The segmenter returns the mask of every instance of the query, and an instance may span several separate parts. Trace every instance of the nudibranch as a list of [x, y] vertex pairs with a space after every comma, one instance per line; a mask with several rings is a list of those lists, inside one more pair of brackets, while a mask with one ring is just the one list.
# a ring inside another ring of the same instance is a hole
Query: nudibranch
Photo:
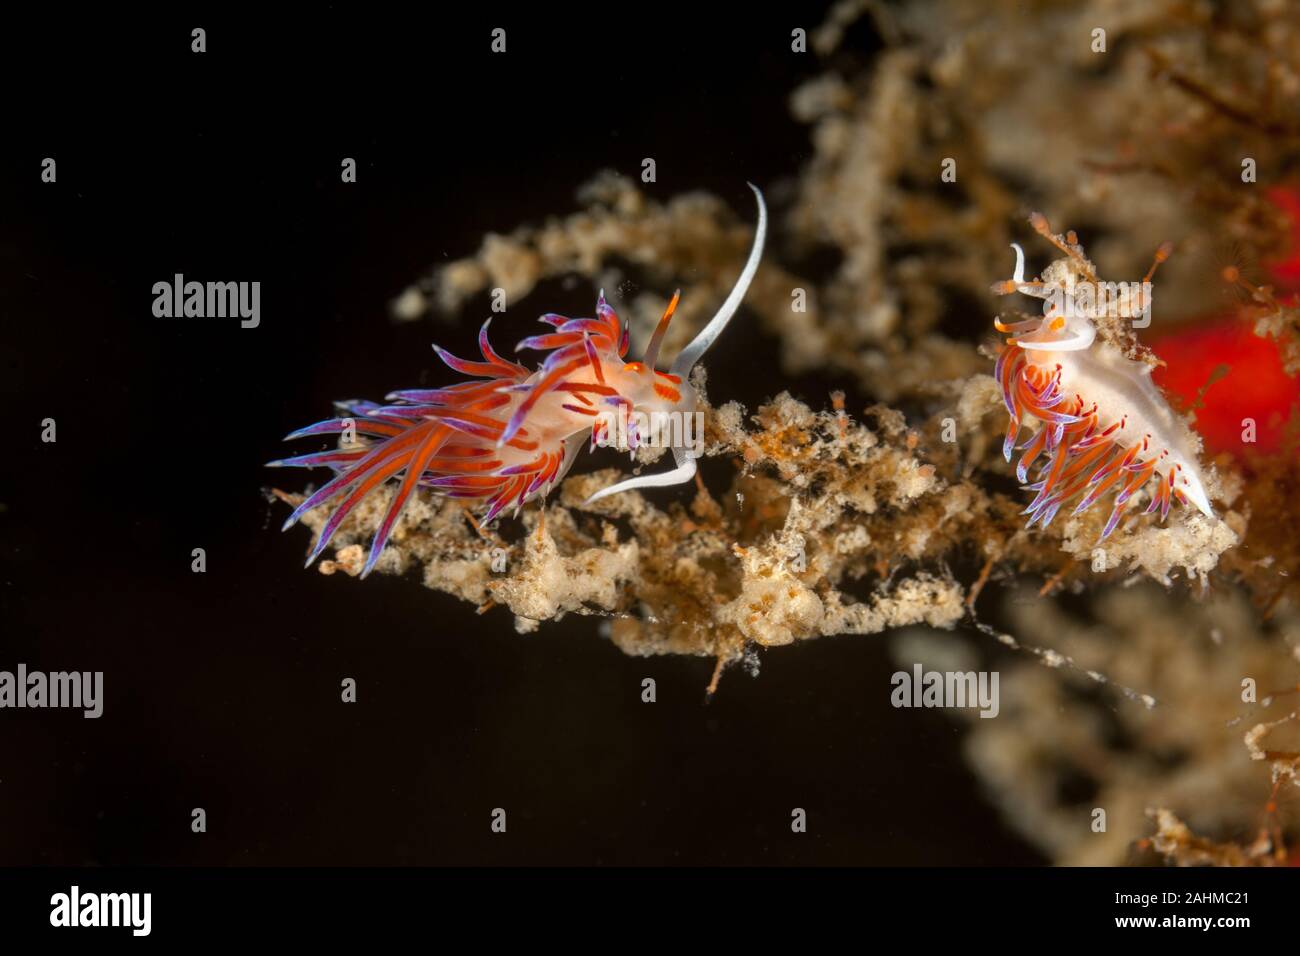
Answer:
[[[583, 442], [603, 443], [617, 434], [616, 446], [633, 453], [643, 441], [638, 425], [652, 415], [693, 415], [698, 400], [688, 380], [690, 371], [735, 314], [759, 266], [767, 229], [767, 212], [761, 191], [750, 183], [757, 201], [758, 218], [751, 250], [737, 282], [711, 320], [677, 356], [668, 372], [656, 370], [657, 355], [680, 296], [673, 295], [640, 361], [624, 361], [629, 348], [629, 331], [600, 292], [594, 318], [570, 318], [548, 313], [539, 319], [555, 330], [519, 341], [515, 351], [531, 349], [550, 353], [535, 372], [498, 354], [489, 343], [487, 320], [477, 338], [483, 361], [465, 361], [434, 345], [440, 360], [469, 380], [434, 389], [396, 391], [385, 397], [386, 404], [362, 401], [337, 403], [341, 415], [292, 432], [286, 439], [333, 434], [342, 436], [336, 449], [270, 462], [269, 467], [330, 467], [336, 476], [300, 503], [284, 524], [285, 531], [315, 507], [334, 506], [307, 560], [308, 567], [326, 547], [346, 517], [368, 496], [391, 480], [401, 481], [374, 536], [361, 576], [371, 573], [400, 515], [418, 486], [482, 509], [484, 524], [512, 505], [516, 514], [527, 502], [546, 495], [569, 471]], [[635, 488], [673, 485], [691, 480], [697, 470], [693, 454], [683, 446], [671, 445], [675, 466], [670, 471], [627, 479], [592, 494], [588, 502]]]
[[1146, 513], [1159, 512], [1163, 522], [1174, 499], [1213, 517], [1198, 459], [1199, 441], [1184, 420], [1174, 412], [1152, 380], [1150, 365], [1127, 357], [1120, 348], [1098, 336], [1096, 321], [1106, 318], [1130, 320], [1139, 328], [1149, 319], [1152, 297], [1150, 280], [1171, 249], [1163, 244], [1141, 283], [1101, 283], [1073, 233], [1053, 235], [1045, 218], [1036, 212], [1030, 221], [1034, 228], [1066, 255], [1047, 266], [1038, 280], [1026, 281], [1024, 251], [1014, 242], [1016, 262], [1013, 278], [993, 285], [992, 292], [1001, 295], [1016, 293], [1044, 300], [1042, 317], [1007, 325], [995, 320], [997, 331], [1009, 334], [994, 371], [1010, 419], [1003, 450], [1009, 463], [1026, 420], [1035, 420], [1039, 427], [1020, 444], [1015, 476], [1035, 496], [1024, 514], [1045, 528], [1067, 502], [1075, 502], [1073, 514], [1084, 512], [1110, 492], [1116, 492], [1100, 540], [1110, 536], [1133, 499], [1144, 488], [1151, 494]]

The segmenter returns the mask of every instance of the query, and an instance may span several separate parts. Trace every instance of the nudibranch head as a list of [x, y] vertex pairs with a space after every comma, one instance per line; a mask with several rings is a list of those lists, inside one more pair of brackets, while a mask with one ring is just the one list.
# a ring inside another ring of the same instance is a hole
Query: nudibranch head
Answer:
[[[1139, 491], [1150, 491], [1148, 513], [1159, 511], [1163, 521], [1174, 499], [1193, 506], [1207, 516], [1213, 516], [1198, 459], [1199, 441], [1184, 420], [1173, 411], [1151, 379], [1151, 366], [1132, 359], [1098, 335], [1098, 321], [1124, 319], [1144, 328], [1152, 307], [1151, 276], [1171, 251], [1162, 244], [1146, 277], [1138, 283], [1101, 283], [1073, 233], [1053, 235], [1041, 214], [1030, 218], [1034, 228], [1066, 254], [1034, 280], [1026, 280], [1023, 249], [1013, 243], [1017, 263], [1012, 279], [993, 285], [995, 294], [1019, 293], [1044, 300], [1041, 317], [1007, 325], [995, 321], [998, 331], [1010, 334], [994, 370], [1010, 420], [1003, 453], [1008, 462], [1018, 449], [1017, 479], [1036, 495], [1024, 513], [1046, 528], [1063, 506], [1073, 504], [1073, 514], [1080, 514], [1113, 491], [1112, 509], [1100, 538], [1108, 538]], [[1017, 446], [1023, 424], [1031, 420], [1038, 423], [1038, 429]]]
[[272, 462], [270, 466], [330, 467], [336, 476], [300, 503], [284, 525], [286, 529], [315, 507], [334, 506], [306, 562], [311, 565], [355, 507], [392, 478], [400, 482], [372, 542], [362, 577], [372, 571], [401, 513], [417, 486], [482, 506], [485, 522], [546, 494], [568, 472], [584, 442], [608, 444], [633, 452], [653, 437], [672, 450], [676, 466], [668, 472], [634, 477], [592, 494], [589, 502], [630, 489], [678, 484], [692, 479], [703, 441], [696, 394], [687, 380], [693, 367], [734, 316], [758, 268], [765, 239], [767, 216], [762, 193], [751, 184], [759, 209], [753, 245], [739, 279], [716, 314], [664, 372], [655, 367], [662, 341], [680, 297], [674, 294], [640, 361], [627, 362], [628, 330], [600, 292], [594, 318], [572, 319], [549, 313], [540, 318], [554, 330], [522, 340], [516, 347], [549, 353], [535, 372], [496, 353], [488, 339], [489, 319], [478, 334], [482, 361], [463, 360], [434, 345], [442, 362], [471, 379], [440, 388], [392, 392], [383, 404], [358, 401], [339, 403], [341, 415], [293, 432], [287, 438], [340, 434], [339, 448]]

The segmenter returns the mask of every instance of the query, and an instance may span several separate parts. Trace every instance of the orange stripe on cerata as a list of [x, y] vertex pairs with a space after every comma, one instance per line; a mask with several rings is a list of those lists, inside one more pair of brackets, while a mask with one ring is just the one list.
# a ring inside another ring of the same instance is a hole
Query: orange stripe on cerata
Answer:
[[654, 385], [654, 391], [660, 397], [668, 401], [675, 403], [679, 401], [681, 397], [679, 392], [667, 386], [660, 385], [656, 382]]
[[609, 386], [592, 383], [582, 383], [563, 383], [555, 387], [557, 391], [565, 391], [577, 395], [583, 392], [592, 392], [596, 394], [608, 396], [613, 396], [618, 394], [617, 390]]

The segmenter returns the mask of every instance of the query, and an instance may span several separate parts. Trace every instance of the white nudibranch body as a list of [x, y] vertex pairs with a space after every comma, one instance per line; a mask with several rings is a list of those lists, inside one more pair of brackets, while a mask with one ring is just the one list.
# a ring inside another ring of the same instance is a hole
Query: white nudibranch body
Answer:
[[[1037, 495], [1024, 513], [1045, 527], [1067, 502], [1076, 502], [1072, 513], [1080, 514], [1112, 490], [1116, 493], [1101, 538], [1109, 537], [1135, 495], [1156, 479], [1147, 513], [1159, 511], [1163, 521], [1174, 498], [1213, 517], [1198, 457], [1199, 441], [1184, 420], [1170, 407], [1151, 377], [1151, 366], [1129, 358], [1117, 347], [1098, 337], [1096, 321], [1104, 317], [1129, 319], [1142, 328], [1149, 317], [1152, 299], [1150, 278], [1170, 250], [1162, 245], [1148, 274], [1140, 283], [1101, 283], [1073, 234], [1054, 236], [1041, 215], [1035, 214], [1030, 223], [1067, 255], [1046, 268], [1039, 280], [1025, 280], [1023, 250], [1013, 243], [1017, 259], [1013, 278], [992, 287], [995, 294], [1019, 293], [1044, 300], [1043, 317], [1007, 325], [995, 322], [998, 331], [1012, 333], [994, 369], [1010, 419], [1003, 453], [1009, 462], [1018, 449], [1017, 478]], [[1041, 423], [1036, 431], [1017, 447], [1020, 428], [1028, 418]]]

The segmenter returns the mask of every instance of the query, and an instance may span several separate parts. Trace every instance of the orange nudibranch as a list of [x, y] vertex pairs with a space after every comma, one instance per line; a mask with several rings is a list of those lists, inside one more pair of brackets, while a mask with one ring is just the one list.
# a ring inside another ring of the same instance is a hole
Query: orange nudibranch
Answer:
[[[675, 359], [669, 373], [655, 369], [658, 352], [679, 297], [674, 294], [639, 363], [624, 361], [629, 347], [628, 330], [600, 292], [594, 318], [571, 319], [551, 313], [540, 318], [555, 331], [521, 340], [514, 350], [535, 349], [550, 353], [535, 371], [497, 354], [488, 340], [489, 319], [478, 334], [482, 361], [461, 360], [435, 345], [442, 362], [471, 379], [440, 388], [391, 392], [383, 404], [362, 401], [338, 402], [341, 415], [295, 431], [287, 439], [330, 434], [345, 436], [338, 448], [271, 462], [271, 467], [329, 467], [336, 476], [300, 504], [285, 523], [286, 530], [312, 509], [330, 504], [334, 508], [308, 557], [308, 566], [321, 554], [344, 520], [366, 498], [391, 480], [401, 481], [372, 542], [362, 577], [373, 569], [401, 513], [417, 486], [482, 507], [486, 523], [512, 505], [516, 512], [529, 500], [546, 495], [571, 467], [583, 442], [597, 443], [616, 431], [620, 447], [634, 452], [645, 438], [638, 423], [653, 415], [692, 415], [697, 399], [687, 380], [691, 369], [735, 314], [758, 268], [766, 235], [767, 213], [762, 193], [751, 184], [759, 210], [753, 245], [740, 276], [717, 313]], [[588, 501], [636, 488], [677, 484], [691, 480], [696, 471], [695, 452], [673, 443], [674, 469], [625, 480], [593, 494]]]

